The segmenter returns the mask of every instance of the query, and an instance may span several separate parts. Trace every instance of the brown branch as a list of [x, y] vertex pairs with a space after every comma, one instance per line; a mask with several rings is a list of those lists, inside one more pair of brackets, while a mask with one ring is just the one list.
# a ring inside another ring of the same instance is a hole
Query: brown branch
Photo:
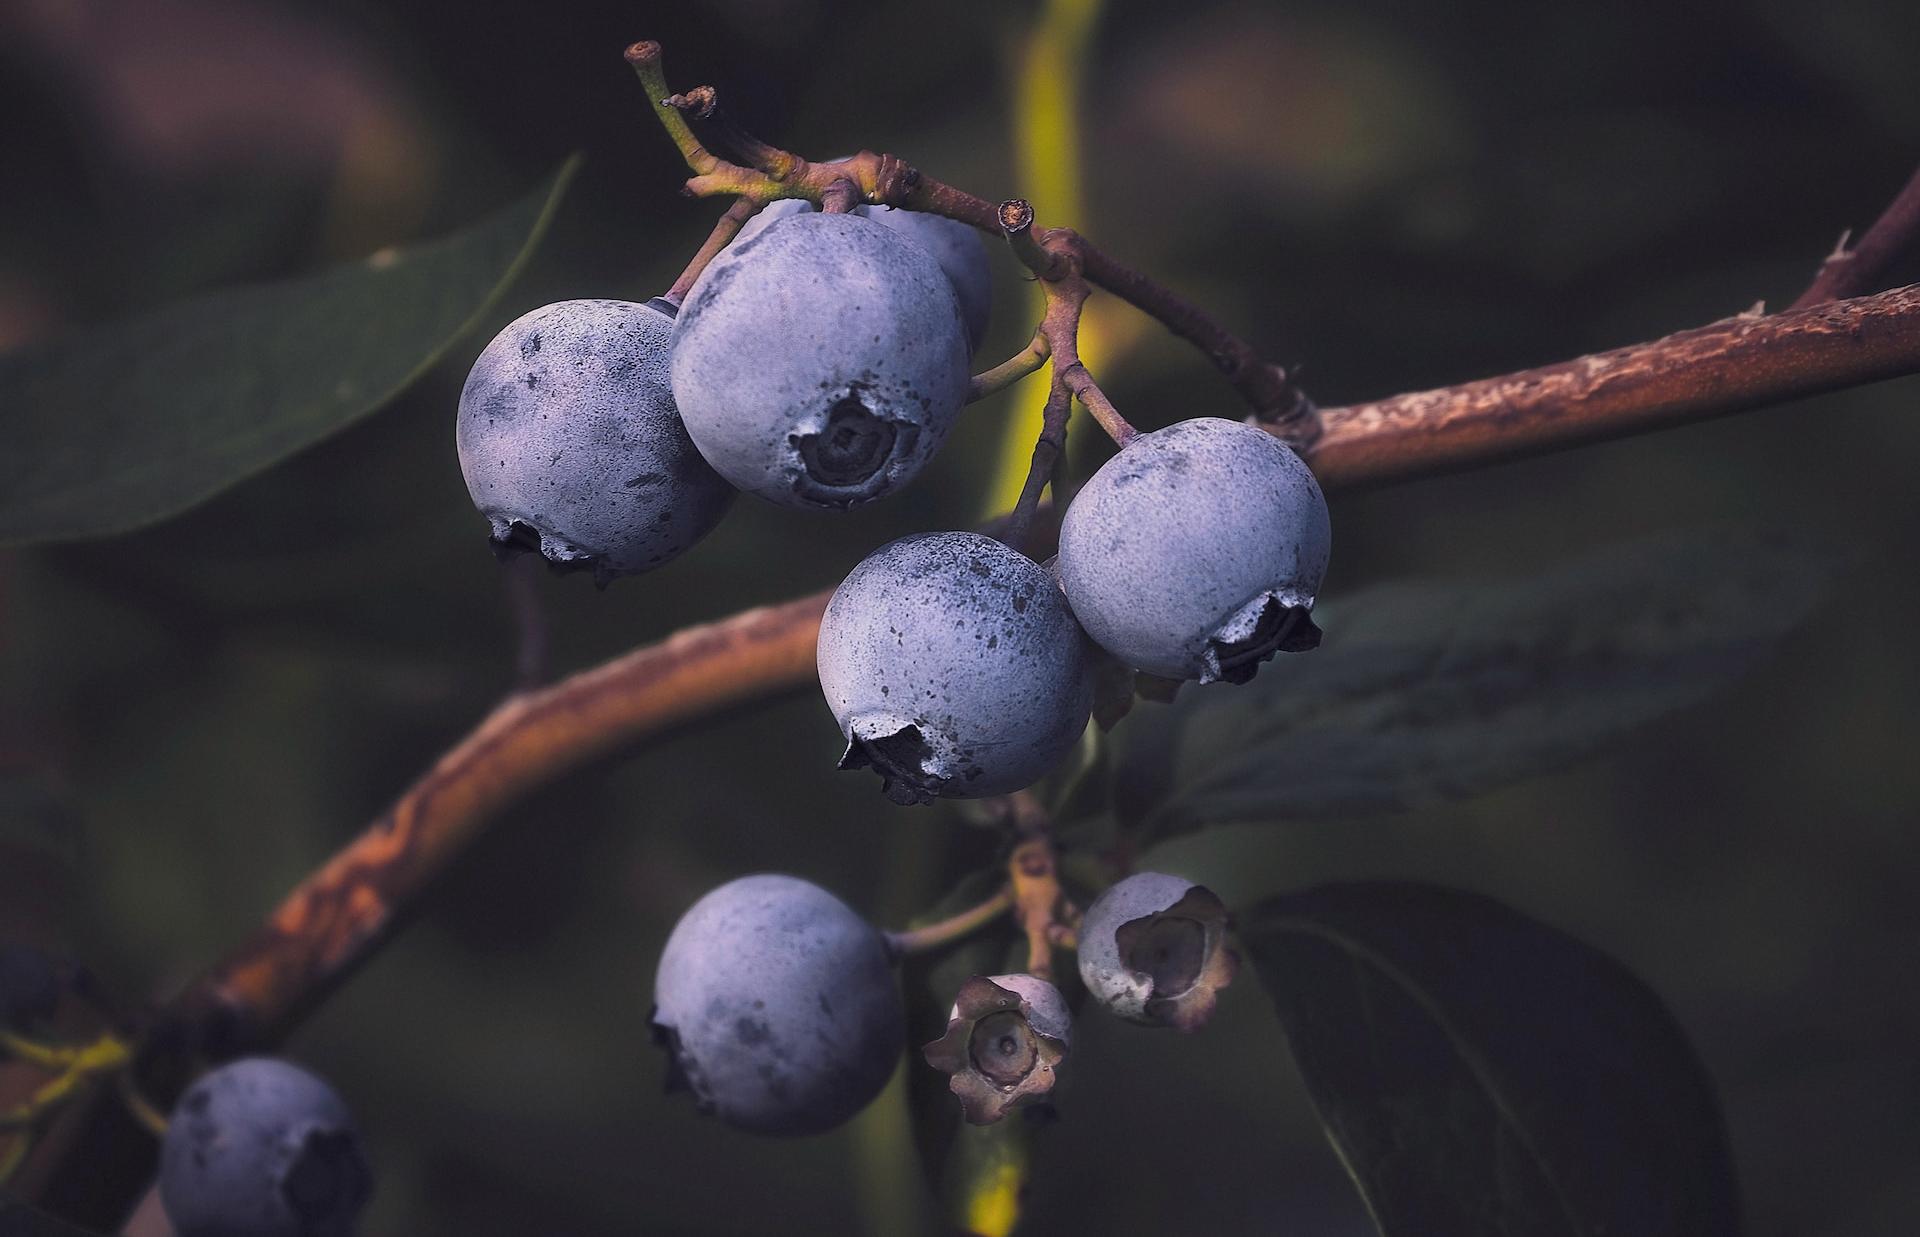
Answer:
[[1326, 487], [1388, 482], [1700, 420], [1920, 371], [1920, 285], [1766, 317], [1736, 317], [1646, 343], [1482, 381], [1323, 411], [1324, 434], [1306, 456]]
[[260, 932], [193, 984], [171, 1007], [169, 1021], [195, 1029], [187, 1038], [220, 1055], [272, 1044], [373, 952], [451, 860], [469, 846], [487, 822], [528, 791], [610, 752], [718, 713], [729, 706], [803, 686], [813, 680], [815, 635], [826, 597], [822, 594], [692, 628], [540, 691], [509, 698], [408, 790], [390, 810], [281, 902]]
[[1920, 169], [1912, 177], [1855, 246], [1848, 248], [1848, 236], [1844, 234], [1833, 253], [1824, 261], [1811, 284], [1789, 308], [1800, 309], [1833, 300], [1860, 295], [1878, 287], [1895, 260], [1920, 245]]

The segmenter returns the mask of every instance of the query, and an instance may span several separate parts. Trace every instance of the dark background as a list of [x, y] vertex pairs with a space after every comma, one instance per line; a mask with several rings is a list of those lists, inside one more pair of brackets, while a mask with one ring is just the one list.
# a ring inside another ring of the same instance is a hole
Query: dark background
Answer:
[[[1333, 404], [1542, 363], [1793, 299], [1844, 225], [1864, 226], [1910, 173], [1920, 142], [1920, 8], [1880, 0], [1408, 5], [1112, 2], [1101, 16], [1086, 73], [1087, 217], [1067, 221], [1216, 310]], [[1727, 519], [1814, 531], [1852, 564], [1802, 639], [1731, 692], [1566, 771], [1463, 804], [1387, 818], [1232, 830], [1187, 838], [1161, 859], [1238, 901], [1331, 876], [1412, 875], [1488, 892], [1621, 956], [1669, 1000], [1722, 1089], [1754, 1234], [1909, 1234], [1920, 1221], [1920, 1083], [1915, 1064], [1916, 725], [1920, 421], [1911, 379], [1655, 436], [1334, 501], [1333, 597], [1391, 578], [1537, 570], [1581, 549], [1653, 530]], [[884, 148], [989, 198], [1016, 195], [1009, 82], [1036, 11], [1027, 5], [729, 0], [705, 4], [216, 3], [211, 0], [16, 0], [0, 11], [0, 346], [46, 337], [218, 285], [297, 273], [471, 221], [530, 188], [576, 147], [591, 160], [539, 260], [492, 325], [546, 300], [662, 291], [717, 211], [676, 196], [682, 172], [619, 55], [635, 37], [661, 38], [676, 85], [713, 81], [760, 133], [812, 155]], [[502, 585], [452, 453], [454, 398], [483, 334], [382, 414], [185, 516], [126, 538], [0, 555], [0, 828], [76, 855], [78, 880], [39, 932], [57, 931], [129, 997], [161, 996], [248, 931], [286, 888], [372, 817], [507, 686], [513, 654]], [[369, 1233], [902, 1231], [921, 1201], [898, 1088], [848, 1130], [809, 1142], [756, 1142], [667, 1099], [645, 1031], [653, 962], [670, 923], [704, 888], [753, 869], [805, 874], [886, 923], [901, 923], [943, 891], [956, 813], [892, 808], [865, 778], [834, 774], [835, 729], [807, 693], [550, 788], [508, 814], [401, 939], [304, 1027], [289, 1050], [336, 1081], [367, 1127], [381, 1178]], [[1028, 1231], [1365, 1233], [1367, 1223], [1290, 1070], [1272, 1014], [1249, 973], [1197, 1039], [1085, 1019], [1059, 1124], [1044, 1141]], [[542, 579], [562, 668], [584, 666], [688, 623], [829, 585], [885, 538], [977, 519], [1006, 404], [973, 410], [929, 476], [906, 496], [846, 517], [800, 517], [749, 501], [687, 558], [599, 595], [584, 578]], [[1102, 367], [1105, 386], [1143, 428], [1233, 408], [1230, 393], [1191, 353], [1139, 331]], [[1025, 341], [1023, 291], [1005, 260], [988, 361]]]

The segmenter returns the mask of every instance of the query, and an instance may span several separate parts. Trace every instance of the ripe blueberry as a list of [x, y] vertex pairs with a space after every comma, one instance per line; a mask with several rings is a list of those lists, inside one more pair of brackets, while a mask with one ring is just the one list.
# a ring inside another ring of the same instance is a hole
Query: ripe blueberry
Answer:
[[667, 374], [667, 349], [672, 320], [655, 306], [611, 300], [574, 300], [538, 308], [508, 325], [477, 358], [461, 395], [456, 433], [462, 470], [476, 506], [491, 522], [495, 545], [538, 549], [554, 566], [593, 570], [599, 582], [658, 566], [686, 550], [717, 524], [735, 495], [696, 451], [674, 406]]
[[824, 694], [848, 744], [840, 768], [873, 767], [882, 777], [886, 794], [898, 804], [929, 803], [936, 796], [971, 798], [1005, 793], [1034, 783], [1073, 745], [1083, 731], [1091, 710], [1090, 650], [1052, 577], [1033, 561], [991, 538], [963, 531], [912, 536], [885, 545], [861, 562], [834, 592], [823, 617], [818, 644], [818, 671]]
[[288, 1062], [270, 1057], [234, 1061], [202, 1077], [184, 1094], [174, 1110], [162, 1145], [159, 1186], [164, 1209], [179, 1237], [348, 1237], [373, 1187], [358, 1132], [342, 1100], [323, 1080]]
[[[849, 213], [889, 226], [923, 247], [933, 256], [951, 284], [961, 310], [971, 351], [978, 351], [989, 322], [992, 297], [991, 264], [978, 230], [950, 218], [925, 212], [861, 204]], [[782, 199], [769, 203], [746, 222], [733, 243], [741, 244], [778, 219], [815, 210], [812, 204], [804, 199]]]
[[966, 1121], [981, 1125], [995, 1123], [1013, 1109], [1042, 1101], [1054, 1088], [1058, 1069], [1069, 1050], [1071, 1014], [1055, 985], [1025, 973], [971, 978], [960, 988], [945, 1035], [922, 1049], [928, 1064], [950, 1075], [949, 1089], [960, 1099]]
[[904, 1014], [886, 945], [878, 931], [830, 893], [792, 875], [762, 874], [737, 879], [706, 894], [676, 923], [658, 964], [653, 1022], [657, 1039], [671, 1054], [669, 1085], [690, 1088], [700, 1108], [739, 1128], [758, 1133], [789, 1135], [821, 1133], [850, 1119], [879, 1093], [893, 1069], [904, 1043]]
[[852, 214], [795, 213], [725, 250], [712, 261], [675, 320], [671, 359], [673, 394], [694, 444], [719, 473], [738, 487], [788, 506], [845, 508], [880, 497], [913, 479], [943, 442], [968, 389], [968, 349], [952, 287], [929, 253], [893, 230]]
[[1146, 872], [1127, 877], [1101, 894], [1086, 911], [1079, 932], [1079, 970], [1086, 987], [1099, 1002], [1130, 1021], [1151, 1025], [1168, 1025], [1184, 1031], [1197, 1030], [1212, 1014], [1219, 990], [1230, 984], [1238, 964], [1224, 942], [1228, 921], [1227, 909], [1210, 890], [1177, 876]]
[[1295, 452], [1260, 428], [1204, 416], [1139, 436], [1103, 465], [1075, 497], [1062, 522], [1058, 574], [1074, 614], [1096, 642], [1129, 665], [1165, 678], [1243, 683], [1276, 652], [1317, 648], [1321, 634], [1309, 616], [1328, 561], [1330, 538], [1328, 511], [1313, 474]]

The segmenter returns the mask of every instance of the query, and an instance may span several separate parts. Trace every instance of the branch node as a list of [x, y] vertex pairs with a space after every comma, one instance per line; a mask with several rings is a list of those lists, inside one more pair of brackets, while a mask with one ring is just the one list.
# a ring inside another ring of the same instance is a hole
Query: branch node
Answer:
[[1043, 281], [1055, 282], [1076, 270], [1068, 255], [1047, 244], [1034, 235], [1035, 214], [1031, 204], [1024, 199], [1009, 199], [999, 204], [996, 213], [1002, 233], [1019, 261]]

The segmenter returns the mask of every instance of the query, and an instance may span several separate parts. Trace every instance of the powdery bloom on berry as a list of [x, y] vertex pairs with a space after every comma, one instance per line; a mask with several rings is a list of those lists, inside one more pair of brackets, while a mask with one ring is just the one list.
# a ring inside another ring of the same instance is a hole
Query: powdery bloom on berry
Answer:
[[1097, 1000], [1123, 1018], [1147, 1025], [1163, 1025], [1190, 1032], [1204, 1025], [1216, 1007], [1219, 990], [1231, 984], [1238, 962], [1225, 940], [1230, 921], [1225, 905], [1209, 889], [1177, 876], [1150, 872], [1134, 874], [1103, 892], [1086, 911], [1079, 933], [1079, 968], [1084, 983]]

